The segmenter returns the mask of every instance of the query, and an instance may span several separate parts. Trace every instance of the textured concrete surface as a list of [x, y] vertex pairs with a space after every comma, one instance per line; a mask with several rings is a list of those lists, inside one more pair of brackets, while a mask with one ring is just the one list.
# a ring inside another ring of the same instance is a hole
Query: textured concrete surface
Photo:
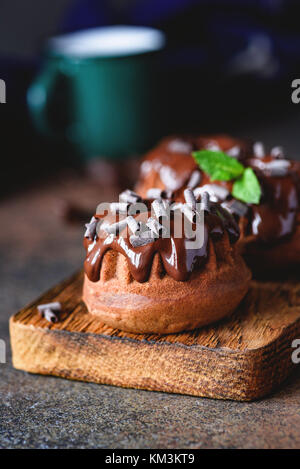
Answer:
[[56, 214], [57, 200], [61, 198], [77, 201], [79, 194], [82, 207], [95, 207], [99, 200], [110, 197], [94, 185], [88, 185], [72, 176], [58, 180], [54, 183], [4, 201], [0, 205], [1, 228], [0, 233], [0, 338], [7, 342], [7, 364], [0, 364], [0, 448], [224, 448], [300, 448], [300, 366], [295, 375], [275, 394], [261, 401], [250, 403], [211, 400], [185, 396], [117, 388], [69, 381], [55, 378], [30, 375], [13, 369], [11, 365], [7, 324], [9, 316], [26, 303], [79, 267], [83, 258], [81, 225], [65, 225]]

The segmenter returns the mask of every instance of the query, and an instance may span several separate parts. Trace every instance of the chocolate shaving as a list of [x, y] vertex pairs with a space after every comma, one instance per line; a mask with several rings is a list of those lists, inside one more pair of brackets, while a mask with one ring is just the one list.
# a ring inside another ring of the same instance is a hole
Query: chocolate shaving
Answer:
[[240, 217], [244, 216], [247, 214], [248, 210], [248, 206], [245, 204], [237, 200], [233, 200], [229, 201], [226, 201], [221, 204], [221, 206], [229, 211], [230, 213], [238, 215]]
[[163, 191], [161, 189], [157, 188], [150, 188], [147, 192], [147, 198], [154, 199], [158, 199], [162, 197], [162, 195]]
[[135, 235], [131, 235], [130, 237], [130, 241], [133, 247], [137, 247], [146, 245], [155, 241], [155, 239], [152, 232], [150, 230], [143, 233], [139, 236]]
[[276, 160], [261, 164], [259, 167], [267, 176], [279, 177], [286, 176], [288, 172], [288, 170], [290, 166], [290, 161], [282, 159], [278, 159]]
[[272, 148], [270, 153], [273, 158], [279, 158], [277, 159], [283, 158], [285, 157], [283, 148], [281, 146], [277, 146]]
[[188, 188], [184, 190], [184, 197], [187, 204], [193, 209], [195, 209], [196, 205], [196, 199], [193, 191], [189, 188]]
[[158, 222], [155, 218], [151, 217], [150, 217], [147, 222], [146, 225], [150, 230], [155, 235], [159, 237], [160, 236], [166, 231], [165, 227]]
[[171, 210], [173, 211], [177, 210], [181, 210], [182, 212], [183, 204], [180, 202], [176, 202], [178, 203], [173, 203], [171, 206]]
[[184, 153], [188, 154], [191, 153], [192, 149], [192, 145], [188, 142], [178, 139], [175, 139], [170, 142], [168, 146], [169, 151], [176, 153]]
[[136, 221], [134, 217], [130, 216], [128, 216], [126, 220], [127, 220], [127, 224], [131, 232], [134, 234], [138, 231], [139, 231], [140, 227], [139, 223]]
[[124, 191], [119, 195], [119, 199], [121, 202], [134, 203], [139, 202], [141, 201], [141, 197], [139, 195], [132, 191], [128, 189]]
[[207, 212], [210, 212], [210, 197], [208, 192], [204, 192], [201, 196], [201, 210], [203, 210]]
[[41, 316], [41, 317], [45, 318], [48, 322], [54, 323], [58, 322], [58, 313], [61, 312], [61, 303], [57, 302], [52, 302], [54, 303], [42, 304], [37, 306], [37, 308]]
[[253, 146], [253, 151], [256, 158], [264, 158], [265, 154], [264, 146], [262, 142], [255, 142]]
[[199, 185], [201, 181], [202, 177], [200, 172], [196, 170], [194, 171], [193, 171], [187, 184], [187, 187], [191, 189], [193, 189]]
[[168, 211], [170, 208], [170, 201], [167, 199], [160, 199], [160, 200], [162, 203], [166, 211]]
[[197, 219], [196, 213], [190, 205], [184, 204], [182, 207], [182, 212], [187, 219], [188, 219], [191, 224], [196, 223], [196, 219]]
[[55, 323], [58, 322], [58, 318], [56, 314], [51, 310], [49, 308], [42, 313], [42, 317], [43, 317], [49, 322]]
[[93, 240], [96, 234], [97, 223], [100, 221], [98, 220], [93, 216], [90, 221], [89, 223], [85, 224], [86, 230], [84, 236], [85, 237], [90, 239]]
[[129, 203], [127, 202], [115, 202], [110, 204], [110, 209], [113, 214], [122, 213], [127, 213], [128, 207], [129, 207]]
[[61, 311], [62, 307], [60, 302], [53, 302], [51, 303], [45, 304], [41, 304], [37, 306], [37, 310], [38, 308], [39, 312], [41, 312], [47, 309], [51, 309], [53, 311]]
[[152, 207], [155, 215], [158, 220], [159, 220], [164, 217], [164, 218], [168, 218], [168, 215], [166, 210], [166, 206], [163, 200], [154, 200], [152, 203]]
[[176, 174], [175, 170], [168, 166], [162, 166], [159, 171], [159, 175], [162, 182], [168, 189], [168, 190], [172, 190], [174, 191], [178, 189], [182, 186], [182, 181], [177, 180]]
[[205, 147], [207, 149], [211, 151], [220, 151], [221, 149], [220, 147], [216, 142], [212, 141], [208, 143]]
[[127, 225], [127, 218], [124, 219], [110, 225], [103, 225], [103, 228], [107, 233], [116, 235], [124, 229]]
[[203, 186], [195, 189], [194, 190], [194, 194], [197, 199], [200, 195], [201, 197], [204, 192], [207, 192], [209, 195], [212, 202], [217, 202], [220, 200], [224, 200], [229, 195], [229, 191], [224, 187], [220, 186], [216, 184], [207, 184]]
[[241, 150], [239, 146], [235, 146], [233, 147], [227, 151], [226, 152], [227, 155], [232, 157], [234, 158], [238, 158], [240, 155]]
[[144, 213], [148, 211], [147, 205], [145, 203], [141, 202], [137, 202], [129, 205], [128, 210], [128, 215], [135, 215], [139, 213]]
[[138, 222], [139, 228], [138, 233], [141, 234], [147, 231], [149, 231], [149, 229], [147, 225], [145, 225], [147, 224], [141, 221]]

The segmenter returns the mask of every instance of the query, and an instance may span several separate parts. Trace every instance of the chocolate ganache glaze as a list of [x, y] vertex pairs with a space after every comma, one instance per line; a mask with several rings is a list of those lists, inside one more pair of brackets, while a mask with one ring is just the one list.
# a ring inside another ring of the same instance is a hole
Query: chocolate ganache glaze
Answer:
[[[293, 234], [296, 227], [300, 222], [299, 203], [300, 199], [300, 176], [299, 163], [286, 159], [283, 154], [281, 148], [275, 147], [267, 155], [262, 144], [235, 139], [228, 136], [220, 135], [212, 137], [193, 137], [187, 136], [169, 137], [164, 140], [144, 158], [141, 168], [141, 176], [140, 181], [137, 185], [137, 192], [142, 194], [147, 193], [148, 185], [174, 190], [174, 197], [177, 201], [182, 199], [185, 186], [191, 187], [188, 181], [199, 181], [192, 187], [196, 195], [202, 188], [208, 191], [213, 199], [219, 202], [233, 214], [241, 229], [241, 238], [252, 242], [267, 243], [271, 244], [287, 238]], [[232, 183], [223, 181], [211, 181], [210, 177], [200, 169], [192, 157], [191, 152], [200, 149], [220, 150], [237, 159], [246, 167], [252, 167], [260, 183], [262, 191], [262, 196], [259, 204], [245, 204], [233, 198], [231, 194]], [[217, 185], [226, 190], [218, 191]]]
[[[140, 179], [137, 185], [137, 192], [143, 185], [144, 181], [148, 180], [152, 175], [158, 174], [163, 187], [175, 191], [181, 188], [187, 184], [193, 171], [199, 169], [197, 164], [191, 155], [192, 151], [203, 149], [230, 151], [238, 151], [239, 160], [251, 155], [251, 146], [250, 142], [237, 139], [224, 135], [219, 135], [214, 137], [204, 136], [199, 137], [187, 135], [181, 135], [179, 136], [172, 136], [164, 138], [157, 146], [146, 155], [141, 164]], [[149, 187], [155, 187], [153, 184]]]
[[[262, 198], [259, 205], [252, 205], [249, 215], [249, 232], [255, 236], [258, 241], [267, 242], [271, 243], [287, 237], [293, 233], [296, 227], [299, 214], [299, 209], [298, 174], [291, 170], [288, 170], [285, 175], [278, 175], [270, 176], [255, 168], [252, 161], [251, 165], [255, 170], [257, 176], [262, 188]], [[267, 162], [269, 160], [263, 159]]]
[[[200, 246], [194, 247], [189, 243], [195, 239], [185, 234], [176, 238], [174, 229], [175, 217], [175, 210], [177, 214], [179, 209], [183, 220], [182, 209], [188, 205], [183, 203], [180, 208], [172, 209], [173, 199], [141, 199], [134, 193], [130, 193], [136, 197], [136, 201], [144, 203], [147, 210], [132, 217], [125, 214], [116, 214], [113, 222], [119, 224], [120, 230], [112, 233], [112, 214], [109, 210], [105, 216], [96, 214], [89, 225], [84, 240], [84, 245], [87, 254], [84, 264], [85, 273], [91, 282], [97, 282], [100, 278], [101, 265], [104, 254], [109, 250], [114, 250], [122, 254], [126, 257], [129, 269], [134, 279], [139, 282], [145, 282], [149, 277], [153, 260], [155, 254], [159, 253], [164, 269], [169, 276], [178, 281], [186, 281], [193, 270], [201, 268], [205, 263], [209, 255], [209, 247], [210, 243], [226, 237], [231, 243], [235, 243], [239, 237], [239, 228], [232, 215], [217, 203], [210, 202], [208, 194], [203, 196], [201, 202], [206, 198], [206, 205], [201, 209], [199, 204], [192, 209], [193, 217], [190, 223], [195, 235], [195, 231], [201, 219], [199, 210], [202, 211], [203, 229], [203, 241]], [[164, 221], [161, 217], [153, 218], [153, 202], [161, 204], [167, 215]], [[136, 222], [139, 228], [136, 233], [132, 233], [132, 225]], [[157, 229], [156, 232], [147, 227], [151, 221]], [[224, 245], [224, 249], [228, 248], [228, 240]], [[162, 192], [161, 196], [167, 197]], [[127, 223], [129, 217], [131, 221]]]

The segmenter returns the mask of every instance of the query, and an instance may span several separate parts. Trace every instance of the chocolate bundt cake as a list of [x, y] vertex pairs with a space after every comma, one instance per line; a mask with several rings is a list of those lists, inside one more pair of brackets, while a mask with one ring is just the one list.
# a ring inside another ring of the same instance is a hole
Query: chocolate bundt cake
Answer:
[[207, 192], [196, 200], [192, 191], [188, 190], [185, 193], [185, 203], [175, 203], [166, 193], [157, 198], [142, 199], [134, 193], [127, 191], [120, 196], [120, 202], [111, 204], [105, 216], [98, 211], [88, 226], [84, 240], [86, 255], [84, 266], [85, 272], [83, 299], [90, 313], [97, 316], [105, 323], [112, 327], [135, 333], [173, 333], [196, 328], [218, 320], [231, 313], [238, 305], [248, 290], [251, 274], [237, 250], [235, 244], [239, 237], [239, 228], [231, 214], [217, 203], [210, 201]]
[[[186, 187], [191, 187], [196, 195], [208, 191], [212, 199], [219, 202], [233, 214], [239, 225], [241, 235], [238, 244], [240, 251], [255, 271], [263, 270], [299, 267], [300, 259], [300, 162], [286, 159], [280, 147], [274, 147], [268, 154], [260, 142], [243, 141], [222, 135], [210, 137], [169, 137], [165, 139], [142, 160], [140, 176], [136, 189], [139, 194], [146, 196], [149, 189], [154, 187], [163, 190], [171, 190], [176, 200], [182, 200], [183, 192]], [[261, 188], [261, 197], [257, 203], [246, 203], [232, 195], [232, 181], [213, 180], [209, 174], [201, 169], [192, 155], [195, 151], [204, 149], [213, 152], [222, 152], [252, 169], [256, 176]]]
[[149, 189], [154, 187], [166, 190], [176, 191], [188, 186], [191, 178], [193, 175], [192, 183], [197, 185], [197, 180], [196, 176], [199, 171], [199, 167], [192, 156], [192, 152], [201, 149], [218, 150], [222, 150], [231, 154], [235, 157], [238, 151], [239, 158], [244, 158], [251, 155], [251, 143], [225, 135], [219, 135], [214, 137], [204, 136], [197, 137], [189, 136], [172, 136], [164, 138], [155, 148], [145, 155], [141, 163], [139, 179], [136, 185], [136, 192], [145, 197]]

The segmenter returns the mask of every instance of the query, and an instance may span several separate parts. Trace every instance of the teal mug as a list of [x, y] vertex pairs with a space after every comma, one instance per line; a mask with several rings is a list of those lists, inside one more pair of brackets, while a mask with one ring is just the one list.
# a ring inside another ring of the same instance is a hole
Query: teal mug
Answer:
[[87, 30], [53, 38], [49, 42], [43, 68], [28, 90], [27, 101], [34, 124], [38, 131], [50, 137], [62, 139], [71, 142], [81, 155], [87, 158], [100, 156], [108, 158], [121, 158], [131, 154], [137, 154], [149, 147], [161, 132], [160, 88], [160, 55], [165, 43], [165, 38], [162, 32], [151, 28], [124, 26], [113, 26]]

